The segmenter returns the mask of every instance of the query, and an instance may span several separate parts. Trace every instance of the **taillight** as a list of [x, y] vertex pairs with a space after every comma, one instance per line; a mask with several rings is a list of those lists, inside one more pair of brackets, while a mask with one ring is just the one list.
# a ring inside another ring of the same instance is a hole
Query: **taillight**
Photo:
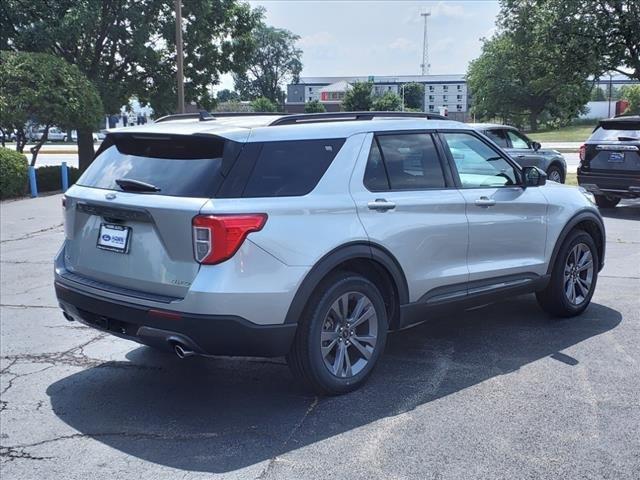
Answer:
[[66, 209], [67, 201], [66, 196], [63, 195], [62, 198], [62, 205], [63, 209]]
[[581, 162], [584, 162], [585, 158], [585, 154], [586, 146], [587, 145], [583, 144], [579, 147], [579, 158]]
[[267, 219], [267, 214], [239, 214], [235, 215], [199, 215], [193, 218], [193, 238], [195, 259], [201, 264], [216, 264], [224, 261], [232, 257], [240, 247], [249, 233], [261, 230]]

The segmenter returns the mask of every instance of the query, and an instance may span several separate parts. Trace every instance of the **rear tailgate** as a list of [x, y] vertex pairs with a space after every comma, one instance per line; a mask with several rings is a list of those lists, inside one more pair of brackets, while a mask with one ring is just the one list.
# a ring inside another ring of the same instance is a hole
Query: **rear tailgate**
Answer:
[[[194, 258], [192, 231], [192, 220], [218, 188], [227, 163], [233, 163], [239, 149], [238, 143], [215, 137], [171, 136], [140, 137], [121, 135], [106, 140], [95, 161], [67, 194], [65, 217], [66, 232], [65, 267], [74, 279], [104, 289], [138, 295], [146, 294], [178, 298], [185, 296], [199, 269], [199, 264]], [[125, 184], [124, 189], [115, 180], [124, 180], [156, 187], [160, 191], [132, 188]]]
[[582, 164], [584, 169], [599, 173], [640, 175], [640, 122], [618, 121], [614, 120], [602, 122], [593, 133], [585, 145], [585, 158]]

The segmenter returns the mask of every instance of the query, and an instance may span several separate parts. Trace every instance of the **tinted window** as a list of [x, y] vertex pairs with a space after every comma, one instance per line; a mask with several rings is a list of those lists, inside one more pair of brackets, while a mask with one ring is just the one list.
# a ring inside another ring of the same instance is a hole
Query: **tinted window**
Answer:
[[530, 148], [528, 141], [519, 133], [511, 130], [507, 130], [506, 132], [512, 144], [512, 148], [521, 149], [526, 149]]
[[344, 139], [331, 139], [327, 140], [314, 140], [271, 142], [264, 143], [255, 164], [243, 193], [244, 197], [301, 196], [311, 192], [315, 187], [344, 143]]
[[621, 137], [624, 139], [636, 139], [640, 140], [640, 129], [621, 129], [620, 126], [612, 128], [608, 128], [600, 126], [591, 134], [590, 140], [602, 141], [604, 140], [611, 141], [618, 141]]
[[508, 143], [504, 131], [505, 130], [497, 129], [495, 130], [490, 130], [484, 131], [485, 135], [493, 141], [499, 146], [504, 148], [508, 148]]
[[371, 191], [382, 191], [389, 190], [389, 183], [382, 157], [376, 139], [374, 139], [372, 143], [366, 169], [364, 179], [364, 184], [367, 189]]
[[238, 150], [236, 143], [217, 138], [168, 137], [148, 138], [123, 137], [107, 140], [96, 158], [78, 181], [78, 185], [117, 191], [122, 190], [115, 181], [119, 179], [138, 180], [155, 186], [160, 189], [156, 194], [172, 196], [204, 198], [211, 198], [222, 181], [221, 170], [225, 162], [234, 160]]
[[428, 134], [401, 134], [397, 135], [382, 135], [377, 138], [380, 151], [373, 147], [370, 156], [365, 176], [367, 177], [365, 184], [376, 182], [377, 186], [384, 187], [384, 183], [382, 180], [383, 170], [380, 166], [380, 152], [388, 178], [388, 182], [391, 190], [417, 190], [427, 188], [441, 188], [445, 187], [445, 182], [437, 151], [432, 136]]
[[465, 133], [444, 133], [443, 136], [454, 160], [463, 188], [499, 187], [517, 184], [518, 177], [514, 168], [491, 148], [475, 136]]

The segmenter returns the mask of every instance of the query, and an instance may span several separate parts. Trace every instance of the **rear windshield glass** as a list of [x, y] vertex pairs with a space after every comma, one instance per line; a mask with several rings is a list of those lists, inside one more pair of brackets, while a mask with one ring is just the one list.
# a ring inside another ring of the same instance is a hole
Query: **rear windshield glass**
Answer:
[[234, 142], [216, 138], [188, 138], [167, 137], [163, 138], [126, 138], [111, 140], [93, 162], [76, 183], [84, 186], [117, 191], [123, 190], [116, 181], [125, 179], [143, 182], [158, 188], [157, 194], [171, 196], [203, 198], [213, 197], [223, 178], [221, 173], [228, 158], [232, 162], [239, 150]]
[[640, 128], [621, 129], [619, 126], [614, 128], [607, 126], [600, 126], [591, 134], [590, 140], [603, 141], [605, 140], [622, 141], [629, 139], [640, 139]]

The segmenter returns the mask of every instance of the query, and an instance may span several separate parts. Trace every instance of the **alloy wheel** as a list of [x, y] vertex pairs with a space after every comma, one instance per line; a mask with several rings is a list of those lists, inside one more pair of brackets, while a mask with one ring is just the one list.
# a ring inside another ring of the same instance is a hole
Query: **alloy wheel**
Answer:
[[594, 274], [594, 267], [593, 256], [589, 247], [583, 243], [577, 243], [571, 250], [567, 257], [564, 269], [564, 292], [568, 301], [574, 305], [579, 305], [585, 301], [588, 296], [592, 286]]
[[324, 366], [335, 376], [341, 378], [353, 377], [362, 371], [368, 364], [376, 347], [378, 334], [378, 317], [372, 301], [363, 293], [354, 291], [343, 294], [332, 304], [323, 321], [320, 343]]

